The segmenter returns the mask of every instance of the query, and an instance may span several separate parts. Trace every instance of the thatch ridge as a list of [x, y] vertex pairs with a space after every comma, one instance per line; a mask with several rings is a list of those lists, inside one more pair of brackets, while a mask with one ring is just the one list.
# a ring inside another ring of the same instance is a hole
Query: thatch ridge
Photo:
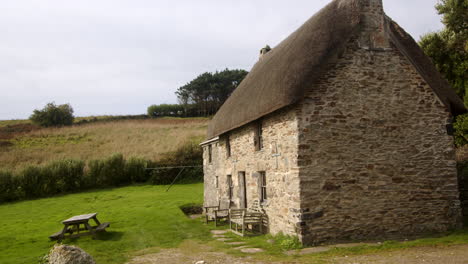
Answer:
[[351, 36], [360, 23], [359, 0], [334, 0], [311, 18], [302, 26], [264, 56], [254, 66], [251, 71], [220, 109], [210, 123], [208, 130], [208, 138], [214, 137], [253, 121], [276, 110], [294, 103], [301, 99], [304, 93], [303, 84], [312, 81], [319, 76], [319, 70], [337, 51]]
[[[260, 59], [254, 66], [251, 71], [216, 114], [208, 127], [208, 139], [215, 137], [256, 120], [277, 110], [295, 103], [302, 99], [306, 92], [306, 87], [310, 87], [326, 68], [334, 57], [342, 50], [350, 39], [360, 28], [362, 17], [363, 0], [334, 0], [312, 17], [296, 31]], [[387, 33], [397, 47], [415, 66], [423, 77], [445, 104], [456, 114], [466, 112], [463, 103], [437, 71], [428, 57], [424, 54], [415, 41], [394, 22], [390, 19], [386, 18], [389, 29]]]

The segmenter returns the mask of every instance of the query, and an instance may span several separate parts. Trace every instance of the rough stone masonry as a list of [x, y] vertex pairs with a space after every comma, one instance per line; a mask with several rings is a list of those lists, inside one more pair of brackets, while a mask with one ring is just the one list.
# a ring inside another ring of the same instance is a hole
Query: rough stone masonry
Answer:
[[[314, 71], [303, 69], [318, 78], [303, 79], [301, 83], [302, 94], [300, 99], [256, 119], [223, 132], [204, 143], [205, 205], [215, 205], [222, 199], [231, 199], [231, 207], [244, 207], [261, 198], [261, 185], [266, 185], [266, 198], [262, 204], [268, 218], [268, 228], [271, 233], [282, 233], [298, 236], [305, 245], [329, 242], [369, 239], [403, 238], [441, 232], [460, 227], [461, 215], [453, 137], [447, 134], [446, 126], [453, 119], [453, 111], [421, 72], [421, 66], [409, 55], [402, 52], [401, 43], [392, 36], [401, 29], [383, 13], [382, 0], [336, 0], [306, 23], [320, 23], [322, 17], [333, 16], [333, 8], [348, 8], [354, 12], [342, 12], [351, 21], [360, 20], [340, 47], [333, 47], [331, 54], [315, 54], [328, 59]], [[254, 68], [273, 62], [279, 52], [288, 52], [299, 42], [295, 39], [287, 43], [289, 47], [270, 51]], [[257, 147], [259, 129], [263, 148]], [[260, 179], [261, 172], [265, 174], [266, 184]], [[229, 104], [239, 96], [234, 93]], [[247, 78], [259, 78], [258, 73]]]

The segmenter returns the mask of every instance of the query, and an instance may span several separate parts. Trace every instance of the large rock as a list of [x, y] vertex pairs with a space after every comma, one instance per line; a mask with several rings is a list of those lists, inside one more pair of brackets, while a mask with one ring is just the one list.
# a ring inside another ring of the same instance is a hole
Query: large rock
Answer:
[[49, 264], [96, 264], [92, 257], [79, 247], [66, 245], [57, 245], [49, 252]]

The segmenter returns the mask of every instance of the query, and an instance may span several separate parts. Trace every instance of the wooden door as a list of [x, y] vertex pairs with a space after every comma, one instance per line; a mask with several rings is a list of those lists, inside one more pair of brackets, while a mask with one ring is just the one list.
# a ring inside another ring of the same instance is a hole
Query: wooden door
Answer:
[[245, 172], [240, 172], [238, 173], [239, 185], [239, 207], [242, 208], [247, 208], [247, 196], [246, 183]]

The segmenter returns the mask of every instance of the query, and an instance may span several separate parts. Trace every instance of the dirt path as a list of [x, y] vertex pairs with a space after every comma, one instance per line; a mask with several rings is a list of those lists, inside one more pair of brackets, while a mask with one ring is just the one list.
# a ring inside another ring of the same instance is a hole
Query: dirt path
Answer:
[[422, 247], [403, 250], [369, 255], [336, 258], [329, 263], [336, 264], [468, 264], [468, 245], [457, 245], [459, 246], [441, 247]]
[[[468, 264], [468, 245], [457, 245], [459, 246], [441, 247], [422, 247], [382, 253], [367, 255], [331, 258], [328, 262], [330, 264]], [[217, 251], [207, 245], [199, 244], [193, 241], [185, 241], [179, 248], [163, 250], [157, 253], [138, 256], [133, 259], [127, 264], [193, 264], [204, 260], [206, 264], [278, 264], [311, 263], [299, 258], [291, 262], [273, 262], [257, 260], [250, 256], [242, 258], [229, 255], [223, 252]]]

